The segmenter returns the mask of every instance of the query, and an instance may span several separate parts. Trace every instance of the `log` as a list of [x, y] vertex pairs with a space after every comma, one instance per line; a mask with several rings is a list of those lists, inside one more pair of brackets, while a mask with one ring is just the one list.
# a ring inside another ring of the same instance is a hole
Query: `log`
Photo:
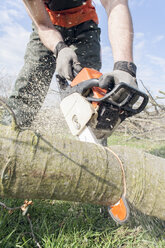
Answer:
[[126, 197], [128, 201], [137, 209], [143, 213], [160, 219], [165, 220], [165, 159], [151, 155], [142, 151], [124, 146], [111, 146], [112, 152], [99, 145], [88, 143], [78, 141], [59, 133], [54, 134], [46, 132], [42, 135], [39, 131], [27, 130], [22, 131], [13, 129], [12, 126], [6, 126], [0, 125], [0, 198], [7, 198], [54, 199], [60, 200], [82, 202], [105, 205], [105, 206], [114, 204], [119, 200], [123, 192], [123, 177], [120, 164], [114, 152], [119, 156], [123, 163], [125, 174], [127, 192]]
[[122, 176], [120, 166], [116, 158], [106, 151], [103, 147], [70, 139], [60, 137], [60, 135], [53, 136], [48, 134], [45, 137], [36, 132], [30, 130], [20, 131], [15, 131], [10, 127], [0, 126], [0, 173], [1, 177], [0, 190], [0, 197], [25, 198], [38, 199], [36, 198], [47, 199], [53, 199], [73, 201], [93, 203], [107, 205], [114, 203], [119, 199], [123, 188], [122, 181]]

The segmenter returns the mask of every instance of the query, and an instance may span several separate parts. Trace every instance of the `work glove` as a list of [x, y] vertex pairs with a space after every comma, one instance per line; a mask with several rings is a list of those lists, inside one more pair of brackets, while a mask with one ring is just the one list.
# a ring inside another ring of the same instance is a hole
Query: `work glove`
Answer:
[[[136, 67], [134, 63], [125, 61], [119, 61], [114, 64], [114, 68], [113, 72], [105, 74], [102, 75], [99, 79], [99, 86], [102, 88], [104, 88], [110, 91], [116, 86], [122, 82], [127, 84], [132, 87], [137, 89], [138, 87], [136, 79]], [[120, 103], [128, 96], [128, 93], [126, 89], [120, 89], [112, 98], [115, 102]], [[131, 105], [133, 105], [138, 99], [137, 95], [136, 97], [135, 96], [131, 101]]]
[[80, 72], [82, 68], [78, 60], [78, 58], [75, 52], [63, 42], [61, 40], [57, 45], [54, 52], [54, 56], [56, 57], [56, 70], [58, 75], [62, 78], [71, 81], [76, 75], [76, 74]]

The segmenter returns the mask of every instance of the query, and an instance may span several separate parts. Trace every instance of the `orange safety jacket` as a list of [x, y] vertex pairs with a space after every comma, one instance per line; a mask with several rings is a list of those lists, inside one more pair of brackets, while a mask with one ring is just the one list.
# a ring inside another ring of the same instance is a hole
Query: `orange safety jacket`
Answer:
[[51, 10], [45, 5], [47, 11], [53, 24], [56, 25], [68, 28], [75, 26], [86, 21], [92, 20], [96, 23], [98, 24], [98, 17], [95, 8], [92, 4], [92, 0], [87, 0], [85, 3], [80, 6], [73, 8], [59, 11], [55, 11]]

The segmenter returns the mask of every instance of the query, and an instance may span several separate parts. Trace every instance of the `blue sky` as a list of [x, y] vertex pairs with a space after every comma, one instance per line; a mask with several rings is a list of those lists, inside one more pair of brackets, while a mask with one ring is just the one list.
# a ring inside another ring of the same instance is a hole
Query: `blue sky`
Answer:
[[[164, 12], [165, 8], [165, 0], [130, 0], [129, 4], [133, 20], [135, 36], [134, 37], [134, 60], [138, 68], [137, 78], [143, 80], [145, 84], [151, 91], [154, 95], [158, 95], [158, 90], [162, 90], [165, 91], [165, 39], [165, 16]], [[25, 10], [21, 0], [6, 0], [4, 1], [0, 0], [0, 14], [1, 18], [0, 25], [0, 71], [4, 74], [8, 73], [14, 77], [18, 74], [23, 62], [24, 51], [31, 31], [31, 21]], [[94, 0], [97, 11], [100, 21], [100, 26], [102, 30], [101, 36], [102, 54], [103, 65], [102, 72], [110, 72], [113, 67], [113, 60], [107, 32], [107, 16], [99, 0]]]

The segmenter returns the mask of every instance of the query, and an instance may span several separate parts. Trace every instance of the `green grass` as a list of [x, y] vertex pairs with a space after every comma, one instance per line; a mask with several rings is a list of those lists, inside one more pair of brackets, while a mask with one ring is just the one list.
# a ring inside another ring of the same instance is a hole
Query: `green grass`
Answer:
[[155, 141], [153, 142], [152, 140], [142, 139], [139, 140], [135, 138], [130, 139], [130, 136], [126, 135], [115, 135], [117, 134], [113, 135], [108, 139], [108, 145], [124, 145], [137, 148], [137, 149], [141, 149], [154, 155], [159, 156], [165, 158], [165, 143], [164, 141], [160, 142], [161, 141], [155, 142]]
[[[157, 247], [165, 247], [165, 240], [163, 240], [163, 225], [157, 221], [157, 222], [151, 226], [159, 226], [159, 233], [155, 232], [154, 228], [146, 228], [149, 223], [148, 219], [146, 226], [137, 224], [133, 217], [127, 225], [118, 226], [111, 220], [104, 208], [100, 209], [100, 207], [87, 204], [79, 204], [55, 201], [42, 201], [36, 200], [29, 211], [33, 225], [33, 229], [37, 240], [41, 246], [47, 248], [80, 247], [96, 247], [100, 248], [102, 247], [106, 248], [123, 247], [133, 248], [140, 247], [152, 248]], [[0, 248], [28, 247], [26, 248], [36, 247], [34, 242], [30, 234], [30, 227], [26, 217], [23, 217], [20, 211], [16, 211], [10, 214], [5, 210], [1, 210], [0, 215]], [[16, 206], [22, 203], [20, 200], [5, 200], [5, 204]]]
[[[42, 248], [92, 248], [165, 248], [165, 222], [159, 221], [158, 219], [145, 216], [138, 212], [133, 211], [129, 222], [123, 226], [119, 226], [115, 224], [108, 214], [106, 208], [101, 208], [98, 206], [87, 204], [81, 204], [66, 202], [43, 200], [35, 200], [33, 204], [29, 209], [29, 213], [33, 224], [33, 230], [36, 238]], [[0, 248], [13, 248], [17, 247], [34, 248], [36, 245], [31, 235], [31, 231], [29, 223], [26, 216], [22, 216], [21, 210], [15, 211], [11, 214], [6, 210], [0, 207]], [[162, 143], [152, 143], [147, 140], [128, 140], [129, 137], [118, 135], [113, 135], [109, 140], [109, 144], [113, 145], [118, 144], [139, 148], [159, 156], [165, 157], [165, 145]], [[0, 199], [0, 201], [11, 207], [20, 206], [23, 202], [22, 200]]]

